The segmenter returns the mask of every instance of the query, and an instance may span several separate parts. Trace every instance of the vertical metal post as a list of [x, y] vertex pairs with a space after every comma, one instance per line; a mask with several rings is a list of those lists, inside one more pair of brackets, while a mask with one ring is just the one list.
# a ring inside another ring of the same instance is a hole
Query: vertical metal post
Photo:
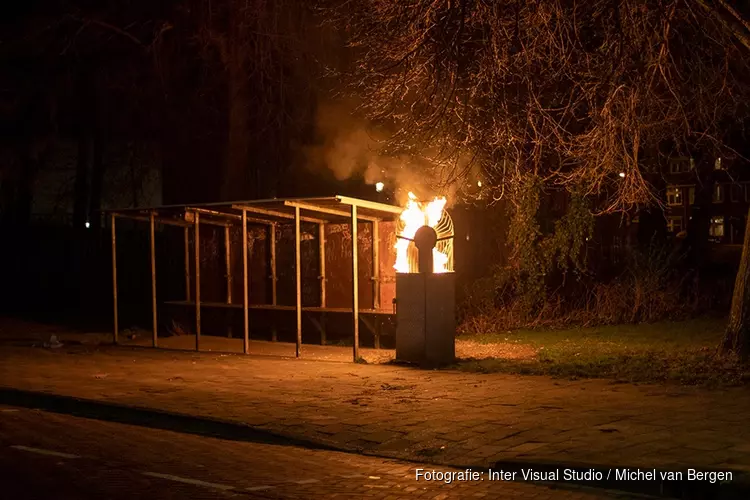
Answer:
[[379, 242], [380, 234], [378, 221], [373, 221], [372, 224], [372, 273], [373, 295], [373, 309], [380, 309], [380, 261]]
[[191, 294], [190, 261], [189, 236], [189, 227], [185, 226], [184, 229], [184, 252], [185, 274], [185, 279], [186, 301], [189, 302], [191, 301]]
[[296, 347], [296, 357], [300, 358], [300, 354], [302, 339], [302, 300], [301, 277], [301, 248], [300, 243], [301, 239], [300, 230], [300, 208], [295, 205], [295, 259], [296, 289], [296, 316], [297, 324]]
[[243, 255], [242, 259], [243, 275], [243, 301], [244, 327], [243, 334], [244, 336], [243, 351], [247, 355], [249, 351], [249, 304], [248, 281], [248, 252], [247, 229], [247, 213], [244, 209], [242, 212], [242, 251]]
[[359, 357], [358, 351], [359, 347], [359, 308], [358, 285], [358, 238], [357, 215], [357, 205], [351, 205], [352, 243], [352, 301], [353, 323], [354, 332], [353, 333], [353, 361], [356, 362]]
[[195, 269], [195, 308], [196, 330], [196, 344], [195, 342], [196, 351], [199, 351], [200, 342], [201, 326], [200, 291], [200, 239], [199, 224], [200, 214], [196, 211], [194, 214], [194, 247]]
[[232, 304], [232, 288], [233, 280], [232, 276], [231, 259], [231, 248], [230, 231], [230, 227], [226, 225], [224, 235], [225, 253], [226, 282], [227, 288], [226, 294], [227, 300], [227, 304]]
[[[226, 304], [232, 304], [232, 290], [233, 282], [231, 264], [231, 251], [230, 228], [227, 224], [224, 229], [225, 264], [226, 286]], [[233, 316], [231, 307], [226, 309], [226, 317], [228, 325], [227, 328], [227, 338], [233, 338], [233, 329], [232, 322]]]
[[152, 319], [152, 343], [153, 347], [157, 347], [158, 326], [157, 309], [156, 282], [156, 267], [155, 244], [155, 215], [152, 211], [149, 216], [150, 230], [150, 248], [151, 270]]
[[[372, 305], [374, 310], [380, 309], [380, 292], [381, 288], [380, 281], [380, 254], [379, 250], [380, 236], [379, 221], [376, 220], [372, 222], [372, 272], [373, 298]], [[379, 350], [380, 344], [381, 318], [377, 315], [374, 319], [377, 325], [374, 334], [374, 347]]]
[[[276, 255], [276, 223], [271, 223], [269, 227], [270, 237], [270, 256], [271, 278], [272, 305], [277, 305], [277, 278]], [[277, 342], [277, 328], [275, 320], [272, 324], [272, 341]]]
[[325, 242], [325, 225], [321, 222], [319, 225], [319, 264], [320, 274], [319, 278], [320, 282], [320, 303], [322, 308], [326, 307], [326, 265]]
[[[319, 266], [320, 274], [319, 278], [320, 284], [320, 302], [321, 308], [326, 308], [326, 264], [325, 241], [325, 224], [321, 223], [319, 225]], [[325, 312], [321, 312], [321, 326], [320, 330], [321, 336], [321, 345], [326, 345], [326, 331]]]
[[115, 214], [111, 214], [111, 243], [112, 247], [111, 251], [112, 255], [112, 272], [113, 294], [113, 317], [114, 321], [113, 340], [114, 345], [118, 343], [119, 326], [118, 321], [118, 300], [117, 277], [116, 241], [116, 218]]
[[271, 276], [272, 305], [277, 305], [277, 277], [276, 254], [276, 224], [272, 223], [270, 226], [270, 254]]

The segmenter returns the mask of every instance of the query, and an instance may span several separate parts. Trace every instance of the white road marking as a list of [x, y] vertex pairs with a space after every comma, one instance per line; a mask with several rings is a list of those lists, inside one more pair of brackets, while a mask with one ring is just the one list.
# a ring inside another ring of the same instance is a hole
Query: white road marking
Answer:
[[54, 456], [64, 458], [72, 459], [81, 457], [76, 455], [47, 450], [37, 448], [29, 447], [18, 445], [12, 445], [11, 448], [43, 455]]
[[295, 484], [302, 485], [311, 484], [319, 482], [319, 480], [315, 479], [306, 479], [308, 480], [304, 480], [294, 481]]
[[271, 489], [275, 488], [275, 486], [258, 486], [254, 487], [249, 487], [245, 489], [248, 491], [259, 491]]
[[209, 487], [226, 491], [235, 489], [231, 486], [225, 485], [198, 480], [180, 477], [168, 474], [164, 474], [151, 472], [142, 472], [143, 475], [163, 479], [199, 486]]

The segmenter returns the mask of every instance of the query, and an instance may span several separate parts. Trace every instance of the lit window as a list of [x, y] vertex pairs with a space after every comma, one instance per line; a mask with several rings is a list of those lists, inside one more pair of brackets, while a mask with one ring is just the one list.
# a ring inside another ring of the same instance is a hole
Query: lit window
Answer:
[[694, 205], [695, 201], [695, 187], [690, 187], [689, 190], [689, 205]]
[[667, 187], [667, 199], [668, 205], [673, 206], [679, 206], [683, 204], [682, 193], [682, 189], [678, 187]]
[[716, 184], [713, 189], [712, 201], [715, 203], [723, 203], [724, 199], [724, 186], [720, 184]]
[[724, 170], [724, 167], [722, 162], [722, 158], [718, 157], [720, 158], [716, 158], [714, 165], [714, 169], [717, 170]]
[[709, 235], [713, 238], [722, 238], [724, 235], [724, 216], [715, 216], [710, 219]]
[[681, 232], [683, 228], [683, 218], [680, 216], [669, 216], [667, 219], [667, 228], [670, 233], [677, 234]]

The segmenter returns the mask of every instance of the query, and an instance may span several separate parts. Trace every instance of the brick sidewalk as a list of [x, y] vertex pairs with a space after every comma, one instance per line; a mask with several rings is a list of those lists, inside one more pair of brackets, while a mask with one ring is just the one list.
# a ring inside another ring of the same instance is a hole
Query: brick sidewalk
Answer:
[[417, 461], [477, 467], [508, 460], [686, 469], [690, 466], [750, 471], [750, 430], [743, 425], [750, 409], [750, 392], [742, 388], [711, 391], [705, 389], [669, 386], [632, 386], [597, 380], [574, 381], [492, 374], [472, 374], [444, 371], [422, 371], [394, 366], [277, 359], [261, 357], [158, 351], [144, 349], [73, 347], [54, 350], [2, 347], [0, 351], [0, 385], [26, 390], [39, 391], [235, 421], [271, 431], [352, 450]]

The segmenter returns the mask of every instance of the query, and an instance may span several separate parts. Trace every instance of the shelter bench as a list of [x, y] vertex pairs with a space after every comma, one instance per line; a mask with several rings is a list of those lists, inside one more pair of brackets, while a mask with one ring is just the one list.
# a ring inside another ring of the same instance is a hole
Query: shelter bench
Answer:
[[[380, 349], [380, 338], [382, 334], [382, 319], [395, 320], [395, 314], [391, 311], [379, 309], [359, 309], [359, 318], [362, 322], [373, 335], [376, 349]], [[302, 306], [302, 313], [322, 313], [323, 322], [312, 316], [308, 317], [321, 336], [321, 344], [325, 345], [326, 334], [324, 317], [326, 313], [353, 315], [352, 308], [346, 308], [311, 306]], [[248, 309], [253, 310], [286, 311], [295, 312], [297, 306], [264, 304], [248, 304]], [[220, 302], [201, 302], [199, 307], [231, 309], [243, 310], [244, 304]], [[172, 301], [165, 301], [164, 304], [189, 307], [195, 307], [195, 301], [176, 300]], [[272, 341], [276, 340], [275, 330]], [[379, 320], [373, 321], [374, 317]]]

